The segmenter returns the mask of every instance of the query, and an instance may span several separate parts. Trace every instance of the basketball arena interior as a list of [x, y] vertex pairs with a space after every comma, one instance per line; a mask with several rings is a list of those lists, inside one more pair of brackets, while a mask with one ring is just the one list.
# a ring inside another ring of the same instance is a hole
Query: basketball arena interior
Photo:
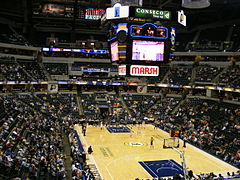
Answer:
[[240, 179], [240, 4], [240, 0], [5, 0], [0, 2], [0, 180], [207, 180]]

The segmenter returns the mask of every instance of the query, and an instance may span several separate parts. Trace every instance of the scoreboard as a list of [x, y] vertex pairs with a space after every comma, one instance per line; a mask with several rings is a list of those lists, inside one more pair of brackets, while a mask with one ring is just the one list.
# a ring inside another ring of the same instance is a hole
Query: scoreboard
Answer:
[[158, 77], [160, 74], [160, 70], [162, 65], [166, 65], [169, 61], [171, 50], [175, 42], [175, 28], [171, 27], [161, 26], [151, 23], [137, 24], [125, 23], [113, 24], [109, 30], [108, 36], [108, 40], [110, 48], [111, 59], [112, 63], [116, 63], [119, 64], [119, 75], [128, 76], [151, 77]]
[[147, 23], [139, 25], [140, 24], [134, 24], [120, 23], [116, 25], [113, 25], [110, 29], [108, 34], [108, 38], [110, 49], [111, 58], [112, 62], [122, 64], [120, 63], [131, 64], [150, 64], [163, 63], [167, 62], [169, 58], [170, 46], [171, 34], [173, 31], [170, 27], [166, 27], [158, 26], [152, 23]]
[[158, 27], [155, 25], [151, 23], [147, 23], [143, 25], [131, 25], [130, 28], [130, 35], [133, 37], [147, 38], [162, 39], [167, 39], [168, 37], [168, 29], [165, 27]]

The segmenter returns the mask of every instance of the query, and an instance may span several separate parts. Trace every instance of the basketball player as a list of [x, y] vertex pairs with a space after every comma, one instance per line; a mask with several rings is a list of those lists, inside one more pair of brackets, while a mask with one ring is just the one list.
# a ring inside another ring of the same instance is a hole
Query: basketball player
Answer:
[[141, 136], [141, 127], [138, 127], [137, 135], [140, 136]]
[[82, 126], [82, 132], [84, 136], [86, 136], [86, 132], [87, 124], [84, 123]]
[[142, 128], [146, 129], [145, 128], [145, 120], [143, 120], [142, 123]]
[[154, 142], [154, 138], [152, 137], [151, 136], [150, 143], [150, 148], [154, 148], [154, 144], [153, 146]]
[[154, 130], [157, 129], [157, 119], [155, 119], [154, 122]]
[[130, 137], [132, 137], [134, 132], [131, 128], [130, 131]]
[[85, 137], [86, 135], [86, 126], [83, 126], [83, 128], [82, 132]]

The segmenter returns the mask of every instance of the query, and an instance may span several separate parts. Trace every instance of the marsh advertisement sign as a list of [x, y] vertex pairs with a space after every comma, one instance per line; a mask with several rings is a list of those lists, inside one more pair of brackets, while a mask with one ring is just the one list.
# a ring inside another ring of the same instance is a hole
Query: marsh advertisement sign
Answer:
[[133, 76], [159, 76], [159, 67], [157, 66], [152, 66], [136, 65], [131, 65], [130, 68], [130, 75]]

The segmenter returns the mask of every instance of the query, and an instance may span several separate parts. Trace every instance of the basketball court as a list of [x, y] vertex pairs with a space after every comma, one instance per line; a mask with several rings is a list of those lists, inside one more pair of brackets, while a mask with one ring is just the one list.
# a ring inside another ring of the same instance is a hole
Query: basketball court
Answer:
[[[88, 161], [89, 164], [95, 164], [101, 176], [105, 180], [134, 180], [135, 178], [146, 179], [152, 179], [155, 177], [164, 177], [171, 176], [172, 171], [181, 172], [182, 170], [182, 160], [177, 152], [171, 148], [163, 149], [163, 142], [164, 138], [169, 138], [169, 134], [159, 129], [154, 129], [153, 125], [145, 125], [145, 127], [133, 126], [124, 127], [123, 133], [119, 129], [111, 128], [107, 128], [101, 129], [100, 127], [88, 126], [86, 136], [82, 136], [81, 126], [76, 125], [75, 128], [78, 133], [84, 148], [87, 152], [87, 147], [91, 145], [93, 149], [93, 154], [88, 156], [89, 160]], [[177, 150], [184, 151], [186, 161], [187, 169], [192, 171], [196, 174], [213, 172], [218, 175], [220, 172], [223, 176], [228, 172], [236, 172], [238, 169], [203, 151], [195, 147], [188, 144], [186, 148], [182, 148], [183, 144], [180, 140], [180, 146]], [[154, 137], [153, 147], [150, 147], [150, 141], [151, 137]], [[128, 129], [133, 132], [134, 133], [129, 132]]]

